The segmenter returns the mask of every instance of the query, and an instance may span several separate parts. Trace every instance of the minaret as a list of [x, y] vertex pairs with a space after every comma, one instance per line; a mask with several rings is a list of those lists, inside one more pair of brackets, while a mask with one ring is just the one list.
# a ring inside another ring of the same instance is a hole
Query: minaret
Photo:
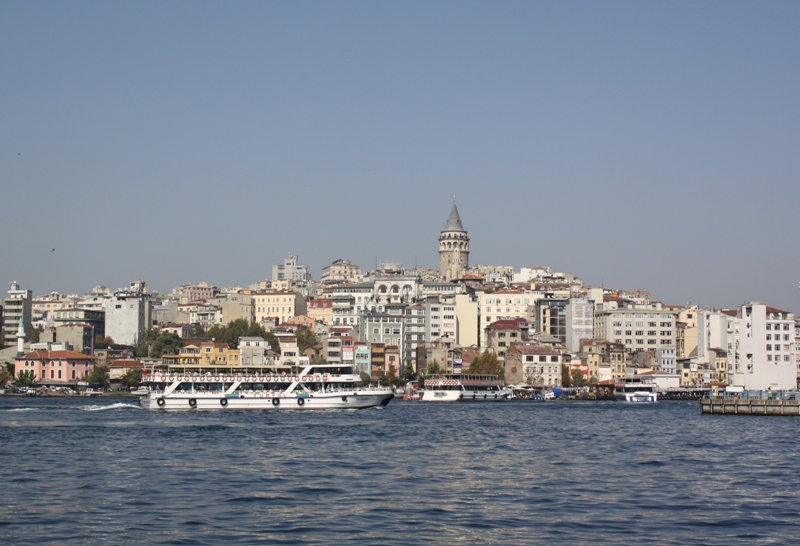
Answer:
[[456, 199], [454, 195], [452, 208], [444, 230], [440, 233], [439, 242], [440, 266], [440, 275], [449, 281], [464, 274], [469, 265], [469, 237], [463, 227], [456, 205]]
[[24, 348], [25, 334], [23, 318], [21, 316], [20, 319], [17, 334], [17, 352], [16, 357], [20, 358], [24, 356]]

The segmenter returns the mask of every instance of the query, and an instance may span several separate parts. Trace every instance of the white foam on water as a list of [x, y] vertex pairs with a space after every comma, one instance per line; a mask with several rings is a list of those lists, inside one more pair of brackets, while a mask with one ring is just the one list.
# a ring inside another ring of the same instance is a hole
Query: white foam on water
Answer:
[[86, 406], [80, 409], [87, 411], [100, 411], [116, 409], [140, 409], [138, 405], [131, 404], [125, 403], [115, 403], [110, 405], [98, 405]]

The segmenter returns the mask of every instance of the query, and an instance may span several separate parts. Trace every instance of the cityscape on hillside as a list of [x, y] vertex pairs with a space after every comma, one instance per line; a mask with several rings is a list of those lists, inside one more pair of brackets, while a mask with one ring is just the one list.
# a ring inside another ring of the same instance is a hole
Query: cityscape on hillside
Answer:
[[[407, 268], [399, 263], [382, 263], [370, 272], [344, 258], [324, 267], [317, 282], [295, 254], [272, 267], [271, 278], [242, 287], [221, 288], [205, 282], [180, 285], [167, 294], [148, 292], [145, 280], [115, 291], [101, 285], [84, 295], [47, 294], [36, 296], [15, 281], [2, 303], [2, 361], [14, 364], [14, 375], [30, 371], [41, 385], [70, 385], [85, 377], [97, 362], [108, 363], [112, 383], [130, 370], [156, 363], [179, 365], [289, 366], [301, 359], [347, 364], [376, 383], [390, 378], [414, 379], [431, 367], [446, 374], [467, 374], [474, 359], [487, 352], [495, 356], [505, 384], [547, 388], [646, 378], [664, 388], [702, 388], [729, 386], [752, 390], [796, 389], [799, 377], [800, 319], [770, 303], [750, 302], [733, 309], [711, 309], [653, 301], [647, 292], [617, 288], [585, 286], [578, 277], [542, 266], [520, 268], [470, 264], [470, 239], [454, 200], [443, 230], [438, 235], [439, 269]], [[259, 326], [269, 340], [257, 335], [224, 343], [210, 334], [234, 323]], [[157, 334], [171, 334], [182, 343], [154, 351]]]

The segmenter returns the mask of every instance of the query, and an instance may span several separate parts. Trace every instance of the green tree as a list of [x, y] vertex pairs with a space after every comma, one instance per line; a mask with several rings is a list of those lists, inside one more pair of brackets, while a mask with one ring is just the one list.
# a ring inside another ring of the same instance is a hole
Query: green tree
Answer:
[[367, 372], [363, 371], [362, 370], [359, 374], [362, 382], [364, 385], [369, 385], [371, 382], [371, 377]]
[[14, 379], [13, 373], [9, 372], [8, 368], [4, 365], [0, 367], [0, 387], [5, 387], [8, 383]]
[[397, 372], [394, 365], [390, 365], [389, 369], [381, 381], [381, 384], [385, 386], [400, 386], [405, 384], [405, 381], [398, 377]]
[[27, 387], [35, 387], [37, 382], [35, 378], [35, 373], [31, 370], [29, 371], [21, 370], [15, 380], [15, 384], [20, 387], [26, 388]]
[[149, 354], [150, 347], [149, 342], [144, 342], [136, 348], [135, 356], [139, 358], [148, 358]]
[[142, 342], [152, 341], [156, 341], [161, 333], [160, 328], [151, 328], [142, 333], [141, 339]]
[[142, 368], [135, 368], [127, 371], [121, 378], [121, 384], [126, 387], [133, 387], [137, 386], [141, 383], [143, 372]]
[[569, 368], [566, 364], [561, 364], [561, 379], [562, 387], [571, 387], [571, 378]]
[[434, 359], [431, 363], [428, 364], [426, 370], [425, 375], [437, 375], [443, 373], [441, 366], [438, 360]]
[[570, 378], [572, 386], [579, 387], [583, 387], [587, 385], [587, 381], [584, 375], [580, 369], [575, 369], [571, 374]]
[[93, 369], [84, 379], [90, 386], [105, 389], [107, 389], [110, 383], [109, 372], [109, 366], [106, 364], [95, 364]]
[[244, 319], [238, 319], [225, 326], [215, 325], [208, 329], [204, 334], [219, 343], [226, 343], [232, 349], [238, 349], [239, 337], [261, 337], [268, 341], [271, 347], [276, 353], [280, 353], [280, 344], [276, 336], [270, 332], [268, 332], [259, 324], [255, 323], [251, 323]]
[[495, 375], [502, 379], [504, 378], [504, 369], [496, 354], [488, 351], [485, 351], [471, 363], [469, 369], [469, 374], [480, 375]]
[[207, 337], [207, 333], [205, 329], [202, 325], [194, 325], [190, 330], [189, 337], [194, 338], [202, 338]]
[[302, 327], [297, 329], [295, 333], [299, 350], [302, 352], [309, 348], [310, 348], [319, 343], [319, 341], [315, 333], [310, 328]]
[[114, 345], [114, 340], [110, 336], [104, 337], [98, 335], [95, 339], [95, 345], [107, 345], [109, 346]]
[[182, 339], [177, 334], [164, 332], [160, 334], [152, 346], [150, 352], [151, 358], [160, 358], [162, 354], [177, 354], [184, 345]]
[[30, 338], [31, 343], [39, 343], [40, 341], [40, 336], [43, 331], [44, 331], [44, 327], [38, 326], [32, 330]]

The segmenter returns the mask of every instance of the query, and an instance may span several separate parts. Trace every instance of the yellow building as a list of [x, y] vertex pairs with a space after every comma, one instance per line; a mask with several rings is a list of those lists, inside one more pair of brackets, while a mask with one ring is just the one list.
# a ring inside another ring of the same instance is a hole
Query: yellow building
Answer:
[[269, 318], [274, 318], [278, 319], [278, 323], [282, 323], [295, 316], [308, 313], [305, 298], [300, 294], [293, 292], [277, 291], [279, 292], [258, 293], [253, 296], [254, 306], [255, 321], [259, 323]]
[[308, 309], [306, 314], [316, 322], [327, 325], [333, 323], [333, 300], [326, 298], [320, 298], [309, 301], [307, 305]]

